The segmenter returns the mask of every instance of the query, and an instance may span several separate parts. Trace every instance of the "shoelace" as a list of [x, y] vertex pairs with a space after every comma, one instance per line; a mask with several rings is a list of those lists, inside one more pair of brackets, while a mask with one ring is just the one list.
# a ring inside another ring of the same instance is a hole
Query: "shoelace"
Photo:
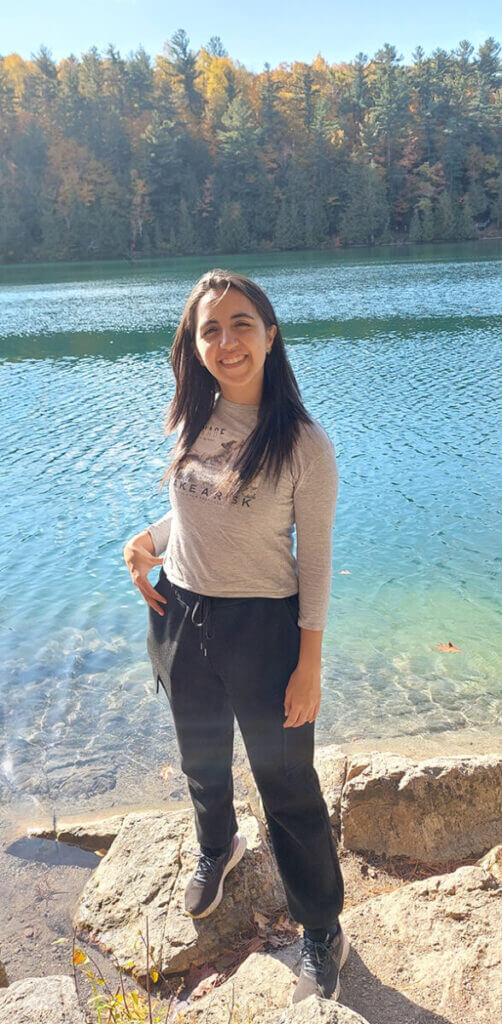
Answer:
[[216, 866], [217, 862], [221, 859], [222, 855], [216, 856], [211, 856], [201, 853], [199, 856], [198, 864], [194, 874], [194, 879], [203, 883], [209, 880]]
[[321, 940], [313, 940], [308, 936], [304, 936], [302, 950], [302, 961], [305, 972], [316, 976], [319, 966], [322, 970], [330, 960], [331, 952], [330, 948], [331, 944]]

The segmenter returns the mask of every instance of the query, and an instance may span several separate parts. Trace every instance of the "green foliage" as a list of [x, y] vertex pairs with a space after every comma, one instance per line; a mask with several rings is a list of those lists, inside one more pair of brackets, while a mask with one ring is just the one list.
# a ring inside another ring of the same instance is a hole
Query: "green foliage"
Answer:
[[96, 47], [56, 63], [44, 46], [27, 62], [14, 53], [0, 58], [0, 263], [188, 254], [274, 249], [320, 248], [336, 244], [377, 244], [407, 235], [412, 242], [467, 239], [502, 229], [502, 80], [499, 44], [491, 36], [475, 51], [466, 39], [450, 54], [438, 47], [429, 57], [418, 46], [408, 67], [392, 45], [386, 44], [371, 59], [359, 52], [351, 64], [329, 65], [319, 56], [310, 64], [295, 62], [253, 73], [231, 59], [218, 35], [196, 53], [184, 29], [177, 29], [154, 62], [141, 47], [124, 59], [110, 44], [102, 56]]

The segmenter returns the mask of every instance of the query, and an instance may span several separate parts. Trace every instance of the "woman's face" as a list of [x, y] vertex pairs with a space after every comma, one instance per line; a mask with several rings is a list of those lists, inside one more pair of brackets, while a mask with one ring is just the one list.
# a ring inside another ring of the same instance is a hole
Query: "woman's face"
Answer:
[[230, 287], [225, 293], [223, 289], [209, 291], [202, 296], [197, 305], [195, 320], [196, 324], [195, 343], [197, 358], [218, 381], [223, 396], [230, 401], [246, 404], [261, 404], [265, 358], [272, 345], [277, 329], [276, 325], [267, 328], [253, 303], [238, 288]]

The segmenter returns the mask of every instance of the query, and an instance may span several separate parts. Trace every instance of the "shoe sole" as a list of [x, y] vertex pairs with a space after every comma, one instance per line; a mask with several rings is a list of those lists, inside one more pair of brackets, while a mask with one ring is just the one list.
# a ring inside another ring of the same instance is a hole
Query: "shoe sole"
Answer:
[[[222, 900], [224, 881], [227, 875], [236, 865], [241, 859], [247, 847], [247, 841], [245, 836], [236, 833], [234, 837], [234, 852], [224, 868], [216, 895], [212, 903], [201, 914], [193, 914], [186, 910], [185, 912], [192, 918], [197, 919], [205, 917], [211, 914], [216, 908]], [[236, 837], [238, 841], [236, 844]]]
[[[350, 951], [350, 944], [345, 934], [342, 929], [343, 943], [339, 967], [339, 971], [340, 971], [347, 959], [348, 955]], [[332, 999], [337, 1000], [340, 992], [340, 978], [338, 977], [335, 991], [333, 994]]]

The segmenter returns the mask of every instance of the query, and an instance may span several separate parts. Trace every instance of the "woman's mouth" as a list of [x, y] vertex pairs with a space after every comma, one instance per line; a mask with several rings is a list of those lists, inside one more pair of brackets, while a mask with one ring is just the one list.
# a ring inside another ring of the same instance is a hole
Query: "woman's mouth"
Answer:
[[224, 360], [220, 360], [220, 363], [227, 368], [233, 367], [237, 367], [243, 364], [243, 363], [247, 358], [247, 354], [239, 357], [229, 357]]

